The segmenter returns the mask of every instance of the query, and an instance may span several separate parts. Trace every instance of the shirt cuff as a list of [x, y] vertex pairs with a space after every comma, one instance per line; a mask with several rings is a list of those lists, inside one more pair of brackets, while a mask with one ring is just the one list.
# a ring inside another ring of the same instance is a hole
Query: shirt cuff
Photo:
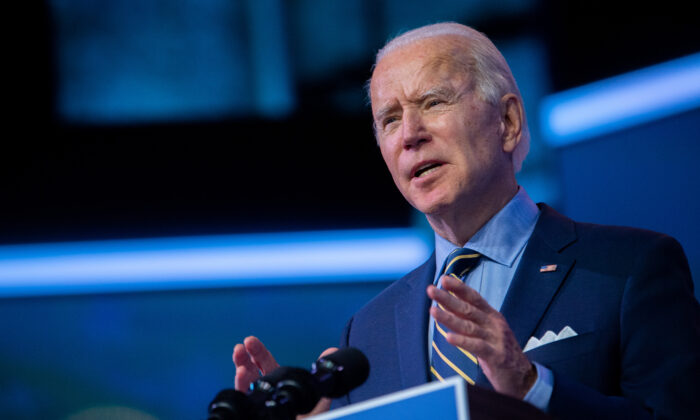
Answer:
[[554, 381], [552, 371], [536, 362], [533, 362], [537, 371], [537, 378], [535, 383], [523, 399], [524, 401], [529, 403], [542, 411], [547, 412], [553, 388], [553, 383]]

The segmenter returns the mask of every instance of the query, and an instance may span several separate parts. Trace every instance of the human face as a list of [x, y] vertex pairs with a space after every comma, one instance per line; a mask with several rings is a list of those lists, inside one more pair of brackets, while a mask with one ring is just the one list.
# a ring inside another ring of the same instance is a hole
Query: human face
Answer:
[[511, 160], [512, 148], [504, 146], [505, 127], [500, 105], [486, 104], [475, 91], [473, 78], [458, 61], [459, 55], [464, 56], [464, 47], [456, 47], [455, 40], [448, 37], [433, 37], [414, 42], [389, 53], [377, 64], [369, 87], [377, 138], [382, 155], [396, 185], [410, 204], [427, 215], [438, 215], [504, 201], [502, 196], [516, 187]]

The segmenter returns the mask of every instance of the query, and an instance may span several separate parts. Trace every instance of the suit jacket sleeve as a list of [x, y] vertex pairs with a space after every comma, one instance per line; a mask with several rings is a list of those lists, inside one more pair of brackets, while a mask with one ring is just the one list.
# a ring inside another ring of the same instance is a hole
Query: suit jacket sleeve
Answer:
[[[349, 334], [352, 324], [353, 318], [350, 318], [343, 331], [341, 338], [340, 346], [341, 348], [349, 346], [348, 340], [349, 342]], [[331, 405], [331, 409], [339, 408], [350, 404], [349, 398], [347, 394], [339, 398], [333, 399]]]

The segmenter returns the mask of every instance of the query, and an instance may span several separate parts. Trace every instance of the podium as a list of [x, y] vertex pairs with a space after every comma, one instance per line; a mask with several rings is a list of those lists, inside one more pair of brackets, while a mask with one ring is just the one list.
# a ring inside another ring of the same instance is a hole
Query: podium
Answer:
[[498, 419], [531, 420], [549, 419], [549, 416], [527, 403], [486, 389], [466, 384], [460, 377], [451, 377], [442, 382], [433, 382], [354, 404], [316, 416], [310, 417], [309, 420], [382, 420], [391, 419], [414, 420], [432, 419], [449, 420], [494, 420]]

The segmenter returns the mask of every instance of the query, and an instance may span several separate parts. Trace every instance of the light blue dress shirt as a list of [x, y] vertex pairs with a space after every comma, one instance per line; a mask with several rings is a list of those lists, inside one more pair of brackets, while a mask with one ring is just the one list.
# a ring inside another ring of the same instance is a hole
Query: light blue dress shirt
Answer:
[[[527, 243], [534, 230], [539, 214], [539, 209], [522, 187], [509, 203], [485, 224], [463, 247], [476, 251], [483, 256], [479, 264], [466, 276], [465, 283], [474, 289], [495, 309], [500, 310]], [[534, 362], [538, 375], [537, 380], [523, 400], [546, 412], [553, 386], [553, 376], [550, 370]], [[439, 286], [439, 275], [445, 258], [458, 246], [435, 234], [436, 269], [434, 284]], [[428, 344], [431, 357], [433, 355], [430, 346], [433, 336], [434, 320], [430, 316]]]

